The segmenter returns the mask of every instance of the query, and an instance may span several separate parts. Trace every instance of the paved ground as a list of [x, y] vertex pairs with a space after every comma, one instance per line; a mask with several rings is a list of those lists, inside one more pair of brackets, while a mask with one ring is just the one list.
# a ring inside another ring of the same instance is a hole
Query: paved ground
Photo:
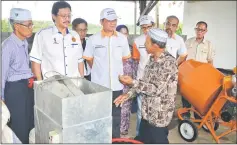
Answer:
[[[172, 143], [189, 143], [185, 141], [180, 137], [180, 136], [178, 132], [178, 122], [177, 118], [174, 118], [169, 127], [169, 142]], [[191, 143], [216, 143], [214, 139], [213, 141], [212, 135], [206, 132], [202, 129], [198, 130], [198, 135], [197, 139], [193, 142]], [[135, 137], [136, 131], [136, 115], [135, 113], [131, 115], [131, 120], [129, 134], [130, 137]], [[221, 143], [227, 143], [236, 144], [236, 132], [234, 132], [220, 139]], [[176, 108], [179, 108], [181, 105], [181, 97], [179, 96], [177, 96], [177, 99], [176, 104], [177, 102]], [[217, 134], [219, 134], [226, 130], [227, 129], [222, 126], [221, 125], [217, 131]]]

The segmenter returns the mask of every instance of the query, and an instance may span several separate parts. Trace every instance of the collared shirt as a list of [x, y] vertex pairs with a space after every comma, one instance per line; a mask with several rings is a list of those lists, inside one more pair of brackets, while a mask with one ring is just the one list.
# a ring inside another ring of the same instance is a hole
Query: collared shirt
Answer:
[[2, 91], [2, 97], [4, 97], [4, 92], [5, 84], [8, 80], [10, 82], [17, 81], [23, 79], [27, 79], [33, 76], [33, 75], [29, 66], [28, 44], [27, 41], [28, 40], [20, 40], [13, 32], [2, 44]]
[[179, 56], [186, 56], [187, 54], [187, 49], [185, 45], [184, 41], [182, 37], [176, 34], [173, 35], [175, 36], [167, 39], [166, 49], [173, 57], [177, 58], [177, 54]]
[[197, 61], [203, 62], [204, 63], [208, 63], [206, 62], [211, 61], [213, 60], [215, 55], [215, 51], [210, 41], [209, 41], [205, 39], [200, 43], [199, 44], [196, 40], [196, 37], [193, 37], [189, 39], [185, 42], [188, 51], [188, 55], [187, 60], [189, 59], [193, 59]]
[[30, 54], [30, 60], [35, 62], [41, 64], [41, 68], [43, 77], [44, 79], [53, 75], [58, 74], [64, 75], [70, 77], [80, 77], [80, 74], [78, 68], [78, 63], [83, 62], [82, 56], [83, 52], [83, 51], [79, 35], [74, 31], [69, 31], [67, 28], [67, 34], [64, 36], [59, 32], [56, 26], [53, 26], [43, 29], [36, 33]]
[[146, 35], [143, 34], [141, 35], [136, 38], [135, 38], [133, 46], [133, 59], [139, 60], [138, 68], [137, 73], [137, 79], [140, 79], [143, 75], [145, 67], [149, 59], [149, 56], [151, 56], [147, 53], [145, 45]]
[[98, 84], [111, 89], [114, 91], [121, 90], [123, 89], [123, 86], [118, 79], [119, 75], [123, 75], [123, 59], [131, 58], [129, 57], [131, 56], [130, 52], [127, 37], [122, 34], [118, 32], [113, 32], [115, 33], [111, 36], [107, 36], [105, 32], [101, 31], [89, 37], [83, 56], [84, 59], [91, 60], [93, 59], [93, 65], [91, 71], [91, 81]]
[[133, 94], [136, 92], [142, 94], [142, 118], [146, 120], [151, 124], [157, 127], [164, 127], [168, 126], [172, 119], [173, 114], [175, 107], [175, 99], [177, 91], [178, 73], [178, 68], [177, 64], [176, 59], [167, 52], [163, 52], [160, 56], [156, 62], [153, 57], [150, 57], [148, 64], [146, 65], [143, 77], [139, 80], [135, 80], [133, 87], [129, 90], [128, 94]]

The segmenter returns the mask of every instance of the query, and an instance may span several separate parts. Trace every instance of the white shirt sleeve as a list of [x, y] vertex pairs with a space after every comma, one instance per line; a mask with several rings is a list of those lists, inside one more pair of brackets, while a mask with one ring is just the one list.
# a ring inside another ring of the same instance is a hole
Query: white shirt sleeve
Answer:
[[78, 57], [78, 63], [80, 63], [84, 61], [83, 57], [82, 59], [83, 54], [83, 50], [82, 45], [79, 34], [75, 31], [73, 29], [71, 32], [72, 37], [75, 37], [76, 39], [76, 43], [78, 43], [78, 45], [77, 45], [79, 50], [77, 55]]
[[92, 41], [92, 37], [88, 37], [90, 38], [87, 40], [85, 49], [83, 54], [83, 58], [88, 60], [93, 59], [94, 55], [94, 47]]
[[124, 40], [123, 53], [123, 59], [126, 59], [131, 57], [131, 54], [129, 46], [128, 41], [127, 39]]
[[33, 43], [32, 48], [30, 54], [30, 60], [37, 63], [41, 64], [42, 58], [42, 45], [43, 41], [41, 39], [41, 35], [40, 37], [39, 32], [35, 34]]
[[187, 50], [186, 46], [182, 37], [181, 36], [180, 43], [181, 41], [180, 48], [178, 50], [178, 55], [181, 56], [186, 56], [187, 54]]

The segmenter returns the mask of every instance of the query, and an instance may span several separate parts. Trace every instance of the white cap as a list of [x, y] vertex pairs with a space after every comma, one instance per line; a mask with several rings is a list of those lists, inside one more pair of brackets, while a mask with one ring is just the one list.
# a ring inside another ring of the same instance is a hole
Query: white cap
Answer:
[[112, 21], [113, 20], [117, 19], [119, 17], [115, 14], [117, 13], [113, 10], [115, 9], [110, 8], [106, 8], [102, 10], [100, 16], [100, 20], [105, 19]]
[[166, 43], [168, 38], [168, 36], [167, 32], [161, 29], [157, 28], [153, 28], [148, 31], [148, 35], [152, 38], [157, 41]]
[[147, 15], [142, 15], [144, 16], [141, 16], [139, 20], [139, 24], [140, 26], [146, 24], [150, 24], [154, 23], [154, 21], [152, 17]]
[[32, 20], [31, 13], [29, 10], [20, 8], [12, 8], [10, 11], [10, 19], [14, 20], [23, 21]]

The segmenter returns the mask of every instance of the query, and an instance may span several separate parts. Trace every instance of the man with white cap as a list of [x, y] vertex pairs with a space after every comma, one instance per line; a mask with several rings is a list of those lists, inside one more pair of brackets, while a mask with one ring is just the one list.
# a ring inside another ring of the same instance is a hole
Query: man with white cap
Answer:
[[145, 44], [147, 52], [151, 55], [147, 64], [146, 65], [142, 78], [134, 80], [129, 76], [123, 76], [120, 78], [122, 82], [128, 85], [132, 85], [132, 87], [127, 94], [124, 94], [118, 97], [114, 102], [116, 106], [121, 105], [127, 100], [135, 96], [134, 93], [141, 93], [142, 103], [142, 119], [140, 124], [139, 135], [135, 139], [139, 140], [146, 144], [159, 144], [157, 143], [165, 144], [169, 143], [168, 138], [168, 132], [169, 132], [167, 127], [171, 122], [175, 106], [175, 99], [177, 91], [178, 71], [178, 67], [175, 58], [169, 53], [165, 49], [168, 37], [168, 34], [164, 31], [157, 28], [152, 28], [148, 33]]
[[[117, 18], [116, 12], [110, 8], [106, 8], [101, 11], [100, 17], [100, 21], [103, 28], [101, 31], [89, 37], [87, 42], [85, 52], [84, 50], [83, 58], [86, 59], [91, 68], [91, 81], [98, 84], [113, 90], [113, 100], [122, 94], [123, 86], [118, 79], [119, 75], [123, 75], [123, 61], [131, 57], [130, 51], [127, 39], [122, 33], [116, 32]], [[120, 136], [121, 109], [117, 107], [113, 104], [112, 112], [113, 120], [113, 129], [112, 138], [119, 138]]]
[[67, 29], [71, 21], [71, 8], [70, 4], [64, 1], [59, 1], [54, 3], [51, 11], [53, 22], [54, 20], [54, 25], [41, 30], [35, 34], [34, 40], [30, 54], [30, 59], [32, 62], [32, 70], [38, 80], [45, 79], [54, 75], [58, 75], [58, 74], [69, 77], [84, 77], [84, 63], [82, 57], [83, 51], [80, 39], [80, 37], [77, 32]]
[[21, 141], [23, 143], [29, 143], [29, 134], [30, 130], [34, 127], [34, 114], [33, 116], [34, 97], [33, 88], [28, 85], [30, 80], [32, 79], [33, 75], [29, 66], [28, 44], [26, 38], [28, 38], [32, 35], [33, 25], [31, 14], [29, 10], [18, 8], [12, 8], [10, 12], [10, 18], [9, 20], [14, 32], [2, 43], [2, 88], [1, 97], [5, 102], [10, 112], [11, 116], [9, 126]]
[[[146, 64], [149, 58], [149, 56], [146, 50], [144, 45], [145, 43], [147, 33], [153, 26], [154, 28], [154, 21], [152, 17], [147, 15], [143, 15], [139, 20], [139, 24], [143, 33], [134, 40], [133, 47], [132, 55], [133, 59], [138, 61], [137, 79], [139, 79], [142, 77], [144, 70]], [[136, 135], [140, 134], [139, 133], [139, 129], [141, 118], [141, 94], [137, 94], [137, 106], [138, 104], [137, 113], [137, 118]]]

